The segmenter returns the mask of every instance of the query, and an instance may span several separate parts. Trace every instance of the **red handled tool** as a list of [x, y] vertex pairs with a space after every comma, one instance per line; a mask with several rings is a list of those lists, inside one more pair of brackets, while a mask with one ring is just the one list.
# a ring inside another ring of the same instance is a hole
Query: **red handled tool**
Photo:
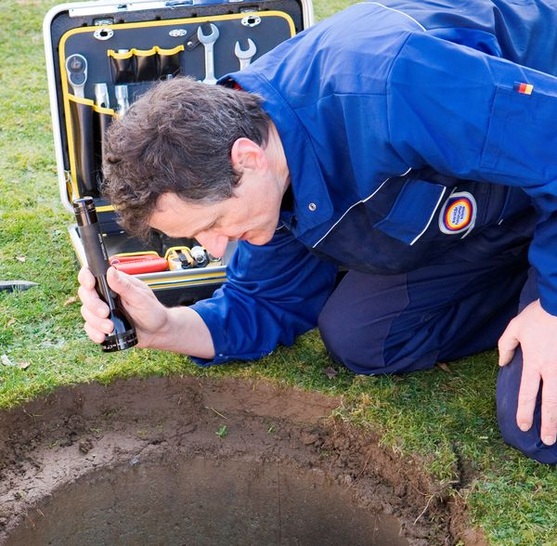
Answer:
[[110, 265], [114, 266], [118, 270], [133, 275], [158, 272], [164, 271], [168, 269], [168, 261], [160, 257], [156, 252], [148, 253], [140, 253], [118, 254], [114, 255], [109, 258]]

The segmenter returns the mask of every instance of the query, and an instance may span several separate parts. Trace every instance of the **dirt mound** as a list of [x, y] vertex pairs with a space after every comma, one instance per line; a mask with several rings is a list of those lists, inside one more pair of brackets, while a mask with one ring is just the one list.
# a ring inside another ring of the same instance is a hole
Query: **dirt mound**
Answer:
[[96, 383], [60, 389], [48, 396], [0, 415], [0, 544], [14, 546], [34, 544], [97, 545], [105, 544], [224, 545], [242, 544], [324, 546], [328, 544], [399, 545], [483, 544], [480, 536], [466, 529], [463, 507], [450, 502], [412, 459], [402, 458], [380, 447], [373, 437], [330, 416], [340, 399], [268, 384], [230, 378], [214, 380], [185, 377], [122, 380], [105, 387]]

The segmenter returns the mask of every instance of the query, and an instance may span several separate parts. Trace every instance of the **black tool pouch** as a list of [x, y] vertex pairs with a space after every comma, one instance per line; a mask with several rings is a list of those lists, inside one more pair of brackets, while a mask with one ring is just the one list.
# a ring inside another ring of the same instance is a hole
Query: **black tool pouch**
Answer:
[[83, 100], [74, 99], [69, 101], [69, 107], [71, 114], [69, 140], [69, 144], [72, 151], [71, 158], [71, 169], [81, 196], [99, 197], [99, 193], [97, 185], [97, 180], [100, 176], [100, 164], [97, 163], [95, 152], [96, 149], [95, 140], [96, 142], [93, 106], [92, 102]]
[[116, 85], [126, 84], [134, 82], [137, 70], [136, 67], [136, 57], [127, 51], [118, 53], [109, 51], [109, 55], [111, 63], [112, 71], [111, 69], [113, 83]]
[[102, 188], [102, 165], [105, 158], [105, 144], [107, 131], [114, 118], [114, 111], [98, 107], [94, 107], [94, 133], [95, 137], [94, 144], [94, 149], [95, 163], [97, 175], [96, 184], [96, 188], [98, 192], [97, 196], [100, 196]]

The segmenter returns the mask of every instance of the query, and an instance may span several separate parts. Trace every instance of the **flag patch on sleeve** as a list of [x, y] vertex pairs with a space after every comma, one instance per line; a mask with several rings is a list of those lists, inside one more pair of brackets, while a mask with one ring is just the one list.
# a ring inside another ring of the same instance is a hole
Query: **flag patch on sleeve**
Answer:
[[515, 82], [514, 86], [514, 90], [520, 94], [531, 95], [533, 91], [533, 85], [531, 84], [526, 83], [522, 82]]

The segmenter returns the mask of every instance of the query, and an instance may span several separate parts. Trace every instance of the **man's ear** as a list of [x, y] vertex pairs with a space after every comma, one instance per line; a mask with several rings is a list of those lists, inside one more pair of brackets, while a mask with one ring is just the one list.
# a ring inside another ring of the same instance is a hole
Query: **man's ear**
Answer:
[[265, 154], [263, 148], [250, 139], [243, 137], [241, 137], [233, 143], [231, 151], [231, 159], [233, 167], [237, 172], [241, 172], [247, 169], [250, 170], [256, 170], [260, 168], [265, 160]]

